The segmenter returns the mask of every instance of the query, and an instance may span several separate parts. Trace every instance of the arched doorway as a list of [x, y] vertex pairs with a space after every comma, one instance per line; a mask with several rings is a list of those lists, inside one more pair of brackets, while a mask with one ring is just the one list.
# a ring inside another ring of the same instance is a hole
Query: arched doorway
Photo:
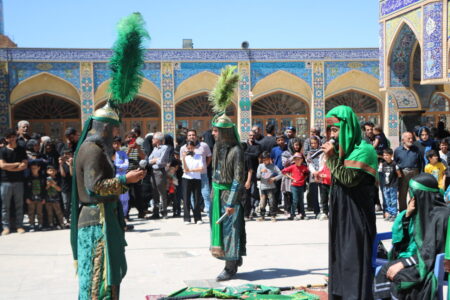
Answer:
[[282, 131], [287, 127], [292, 126], [296, 127], [298, 136], [308, 135], [308, 108], [306, 103], [301, 99], [288, 94], [279, 92], [264, 97], [260, 99], [255, 100], [252, 106], [252, 121], [253, 125], [258, 125], [265, 133], [265, 126], [270, 123], [274, 124], [276, 128], [276, 132]]
[[[176, 121], [177, 125], [182, 125], [183, 127], [196, 130], [198, 135], [201, 135], [207, 130], [211, 127], [211, 121], [214, 114], [212, 107], [208, 99], [208, 94], [200, 94], [182, 101], [177, 104], [175, 109]], [[236, 111], [234, 103], [227, 108], [226, 113], [232, 120], [232, 121], [236, 123]]]
[[81, 129], [81, 115], [80, 107], [72, 102], [63, 98], [49, 94], [42, 94], [22, 101], [12, 107], [12, 113], [14, 125], [21, 120], [26, 120], [30, 122], [31, 132], [37, 132], [49, 136], [53, 139], [63, 141], [65, 129], [68, 127], [73, 127], [80, 131]]
[[[159, 106], [155, 103], [144, 98], [140, 97], [136, 97], [132, 102], [121, 105], [122, 129], [126, 132], [130, 131], [134, 127], [138, 126], [141, 128], [142, 134], [150, 133], [151, 132], [153, 133], [161, 130], [160, 114], [160, 110]], [[106, 101], [103, 101], [96, 105], [96, 109], [105, 105]]]
[[431, 98], [428, 110], [422, 115], [421, 124], [432, 127], [437, 127], [438, 122], [443, 121], [447, 129], [449, 126], [450, 116], [450, 112], [449, 110], [450, 106], [449, 99], [440, 93], [434, 93]]
[[354, 91], [349, 91], [326, 99], [325, 106], [326, 113], [336, 106], [342, 105], [346, 105], [352, 108], [355, 113], [357, 114], [358, 118], [361, 123], [368, 121], [372, 122], [375, 124], [381, 124], [381, 103], [376, 99], [372, 97], [362, 93]]

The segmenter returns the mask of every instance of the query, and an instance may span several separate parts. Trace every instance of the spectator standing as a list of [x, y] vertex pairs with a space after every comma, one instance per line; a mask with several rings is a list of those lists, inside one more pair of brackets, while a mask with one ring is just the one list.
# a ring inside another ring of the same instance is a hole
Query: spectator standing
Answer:
[[247, 169], [245, 185], [246, 192], [245, 195], [244, 216], [247, 220], [251, 218], [255, 212], [257, 206], [258, 206], [260, 197], [259, 196], [259, 191], [257, 185], [257, 180], [256, 175], [259, 163], [258, 159], [261, 153], [261, 147], [256, 141], [254, 131], [249, 131], [248, 138], [245, 152], [244, 153], [244, 158]]
[[397, 173], [399, 180], [398, 188], [399, 188], [398, 200], [400, 212], [406, 209], [407, 205], [406, 205], [408, 186], [410, 179], [419, 174], [419, 171], [422, 164], [423, 158], [420, 153], [418, 148], [413, 142], [413, 134], [410, 132], [404, 132], [402, 135], [402, 145], [395, 149], [394, 154], [394, 160], [396, 164], [397, 169]]
[[442, 139], [440, 142], [440, 148], [439, 155], [441, 159], [441, 160], [446, 166], [446, 171], [445, 190], [446, 190], [450, 184], [450, 170], [449, 166], [450, 160], [450, 153], [448, 149], [449, 144], [448, 143], [448, 139]]
[[256, 142], [259, 143], [264, 137], [263, 133], [262, 135], [262, 131], [261, 128], [257, 125], [255, 125], [253, 126], [251, 131], [253, 132], [254, 136]]
[[392, 149], [388, 148], [383, 150], [383, 160], [380, 164], [380, 168], [379, 173], [383, 178], [384, 184], [382, 190], [386, 202], [385, 213], [384, 217], [386, 221], [394, 221], [397, 215], [398, 195], [398, 179], [396, 163], [393, 159], [393, 153]]
[[[277, 166], [280, 171], [284, 168], [282, 161], [282, 153], [287, 150], [287, 146], [286, 142], [285, 137], [284, 135], [280, 135], [275, 138], [277, 139], [276, 140], [277, 146], [272, 149], [271, 154], [271, 158], [273, 163]], [[281, 180], [274, 183], [276, 184], [275, 199], [279, 205], [282, 201], [281, 184]]]
[[372, 145], [374, 144], [375, 140], [374, 128], [375, 126], [372, 122], [368, 121], [370, 122], [365, 122], [362, 127], [362, 129], [364, 132], [364, 134], [363, 139], [368, 143]]
[[44, 154], [42, 156], [46, 165], [51, 165], [55, 167], [55, 168], [59, 166], [59, 157], [60, 155], [56, 149], [56, 146], [54, 142], [50, 141], [45, 144]]
[[[66, 149], [70, 149], [72, 153], [75, 153], [78, 143], [79, 139], [79, 134], [77, 130], [75, 128], [71, 127], [67, 127], [65, 131], [66, 145], [63, 147]], [[60, 149], [60, 153], [62, 150], [63, 149]]]
[[[129, 160], [129, 166], [128, 170], [133, 170], [138, 169], [140, 160], [145, 159], [146, 156], [141, 147], [145, 141], [142, 141], [142, 144], [138, 144], [138, 137], [135, 132], [129, 132], [126, 136], [125, 142], [127, 145], [125, 152]], [[142, 181], [138, 181], [129, 185], [129, 194], [130, 198], [129, 203], [129, 210], [131, 205], [134, 205], [138, 211], [138, 218], [145, 218], [146, 213], [148, 208], [148, 203], [149, 199], [144, 199], [142, 190], [143, 186]]]
[[[212, 159], [212, 153], [209, 146], [205, 142], [201, 142], [198, 140], [197, 133], [195, 129], [190, 129], [187, 133], [187, 141], [193, 141], [196, 146], [194, 151], [196, 155], [197, 154], [201, 155], [203, 162], [203, 169], [201, 173], [201, 193], [203, 200], [204, 209], [206, 213], [209, 213], [211, 200], [210, 199], [210, 195], [211, 191], [207, 172], [207, 168], [210, 164]], [[185, 145], [180, 148], [180, 154], [182, 158], [187, 152], [187, 146]], [[191, 200], [191, 204], [194, 204], [192, 198]]]
[[319, 198], [318, 200], [319, 194], [319, 185], [318, 174], [320, 167], [320, 156], [316, 155], [313, 159], [314, 154], [315, 154], [320, 150], [319, 147], [320, 139], [316, 136], [312, 136], [310, 140], [311, 149], [307, 152], [307, 161], [308, 169], [310, 173], [309, 182], [309, 194], [312, 207], [316, 218], [318, 218], [320, 213]]
[[285, 129], [286, 144], [289, 144], [290, 139], [292, 139], [296, 137], [296, 128], [292, 126], [290, 126]]
[[438, 154], [435, 150], [429, 150], [426, 155], [427, 158], [429, 162], [425, 167], [424, 172], [430, 174], [434, 176], [438, 182], [438, 185], [440, 189], [444, 190], [445, 187], [446, 169], [445, 165], [440, 161], [440, 158]]
[[258, 142], [261, 146], [261, 150], [262, 152], [266, 151], [270, 154], [273, 148], [277, 145], [276, 141], [276, 137], [274, 136], [275, 132], [275, 128], [274, 124], [270, 123], [266, 125], [266, 136], [265, 136], [260, 140]]
[[[293, 155], [298, 152], [301, 152], [302, 148], [302, 141], [298, 138], [292, 138], [289, 142], [287, 149], [282, 154], [282, 158], [283, 168], [288, 167], [293, 164]], [[292, 190], [291, 192], [292, 180], [288, 177], [283, 175], [281, 182], [281, 186], [280, 190], [283, 194], [284, 202], [284, 208], [285, 214], [290, 214], [292, 202]]]
[[331, 173], [326, 164], [326, 158], [324, 154], [320, 155], [319, 171], [317, 175], [318, 178], [315, 180], [319, 181], [319, 187], [320, 199], [322, 210], [322, 215], [318, 219], [322, 221], [328, 219], [329, 209], [329, 201], [331, 186]]
[[426, 164], [428, 164], [427, 154], [429, 150], [432, 150], [439, 151], [437, 143], [431, 138], [430, 134], [431, 132], [429, 128], [424, 126], [425, 127], [421, 127], [418, 131], [418, 137], [419, 139], [414, 143], [419, 150], [419, 152], [422, 158], [421, 160], [421, 164], [419, 167], [421, 172], [423, 171]]
[[61, 176], [61, 192], [64, 216], [69, 223], [70, 221], [71, 202], [72, 186], [73, 162], [73, 154], [71, 149], [62, 149], [62, 155], [59, 159], [59, 172]]
[[[125, 176], [129, 167], [129, 160], [127, 155], [125, 151], [121, 151], [122, 138], [116, 136], [113, 140], [112, 146], [115, 152], [113, 156], [113, 159], [116, 173], [115, 174], [116, 178], [120, 178], [120, 176]], [[124, 193], [120, 194], [119, 198], [123, 211], [124, 216], [126, 220], [129, 220], [129, 202], [130, 196], [128, 190]]]
[[[190, 224], [191, 220], [190, 214], [191, 202], [190, 200], [192, 195], [194, 198], [194, 204], [192, 208], [193, 212], [194, 219], [194, 223], [198, 224], [202, 224], [200, 205], [201, 189], [201, 172], [204, 170], [203, 159], [202, 155], [195, 153], [196, 143], [189, 139], [186, 145], [186, 150], [183, 154], [182, 158], [184, 170], [183, 177], [183, 188], [184, 210], [184, 220], [185, 224]], [[189, 138], [189, 132], [188, 134], [188, 140]]]
[[260, 213], [261, 215], [258, 221], [262, 221], [265, 219], [266, 205], [268, 201], [270, 206], [269, 215], [274, 223], [276, 221], [277, 207], [277, 201], [275, 198], [275, 193], [276, 187], [275, 182], [281, 179], [282, 175], [281, 172], [277, 166], [271, 162], [270, 153], [266, 151], [262, 153], [262, 163], [258, 167], [256, 177], [261, 180], [260, 182]]
[[300, 209], [300, 218], [296, 218], [303, 220], [306, 216], [304, 208], [304, 201], [303, 201], [306, 182], [306, 179], [309, 173], [308, 169], [304, 163], [304, 157], [300, 152], [296, 152], [293, 157], [294, 164], [282, 170], [282, 173], [287, 176], [292, 180], [292, 184], [291, 189], [293, 198], [293, 202], [291, 208], [289, 220], [293, 220], [295, 216], [296, 209], [299, 205]]
[[383, 131], [381, 127], [376, 125], [373, 129], [374, 139], [373, 146], [379, 157], [382, 157], [384, 153], [383, 150], [388, 149], [390, 145], [388, 144], [390, 144]]
[[156, 132], [153, 136], [152, 142], [154, 148], [148, 159], [149, 163], [152, 168], [152, 175], [151, 179], [153, 187], [153, 197], [155, 204], [152, 217], [154, 219], [160, 219], [160, 210], [161, 212], [162, 218], [167, 219], [167, 186], [166, 182], [167, 180], [167, 176], [165, 168], [169, 162], [168, 154], [167, 150], [167, 146], [163, 144], [164, 138], [163, 134], [160, 132]]
[[325, 143], [325, 139], [322, 139], [320, 135], [320, 128], [312, 128], [310, 131], [310, 137], [306, 138], [303, 147], [303, 153], [306, 154], [311, 150], [311, 145], [310, 140], [311, 142], [311, 137], [318, 137], [320, 142], [319, 145], [320, 146], [324, 141]]
[[[29, 162], [29, 164], [31, 171], [25, 182], [25, 197], [28, 208], [28, 214], [30, 225], [30, 231], [40, 231], [43, 226], [43, 208], [45, 203], [46, 195], [46, 179], [45, 175], [41, 171], [41, 166], [40, 161], [34, 160]], [[37, 214], [38, 226], [35, 226], [35, 218]]]
[[31, 138], [30, 137], [29, 132], [30, 126], [29, 122], [25, 120], [22, 120], [17, 123], [17, 144], [25, 149], [27, 141]]
[[2, 203], [2, 222], [3, 228], [2, 235], [6, 235], [10, 233], [10, 222], [11, 204], [13, 198], [14, 200], [15, 213], [17, 233], [25, 233], [23, 226], [24, 178], [24, 171], [27, 167], [28, 163], [25, 148], [18, 145], [17, 142], [17, 135], [15, 129], [8, 129], [5, 134], [6, 146], [0, 149], [0, 167], [1, 181], [0, 192]]
[[63, 215], [60, 204], [61, 194], [61, 187], [60, 178], [57, 177], [57, 172], [56, 168], [52, 165], [47, 165], [47, 175], [48, 175], [46, 183], [47, 195], [45, 206], [47, 212], [48, 222], [51, 229], [55, 229], [54, 222], [55, 215], [58, 222], [60, 224], [55, 227], [58, 229], [63, 229], [65, 225]]

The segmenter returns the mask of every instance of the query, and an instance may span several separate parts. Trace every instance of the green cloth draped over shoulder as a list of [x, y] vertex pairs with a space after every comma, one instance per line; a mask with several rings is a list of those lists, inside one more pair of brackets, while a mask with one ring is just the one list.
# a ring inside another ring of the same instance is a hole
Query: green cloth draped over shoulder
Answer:
[[[123, 254], [123, 248], [126, 243], [124, 237], [123, 229], [120, 226], [120, 220], [123, 216], [122, 209], [117, 209], [117, 202], [106, 202], [98, 205], [103, 206], [104, 218], [103, 230], [106, 242], [107, 272], [107, 281], [108, 285], [120, 285], [121, 280], [125, 276], [126, 264], [125, 256]], [[88, 136], [88, 132], [92, 129], [92, 124], [93, 120], [110, 123], [119, 127], [120, 123], [117, 120], [105, 117], [90, 116], [86, 121], [74, 155], [72, 184], [71, 211], [72, 218], [71, 221], [71, 243], [73, 256], [76, 266], [78, 258], [78, 219], [80, 211], [80, 202], [79, 200], [76, 170], [76, 163], [79, 150], [81, 146]], [[119, 213], [118, 217], [115, 212]]]
[[327, 113], [326, 120], [327, 125], [333, 125], [340, 128], [339, 133], [338, 148], [339, 158], [342, 159], [345, 167], [355, 169], [359, 169], [377, 178], [377, 174], [378, 158], [373, 146], [362, 139], [362, 132], [356, 115], [350, 107], [342, 105], [334, 108]]
[[216, 224], [217, 220], [220, 218], [222, 213], [220, 196], [222, 191], [227, 190], [231, 190], [231, 185], [223, 184], [212, 182], [212, 184], [214, 195], [212, 208], [211, 219], [211, 247], [218, 247], [223, 249], [223, 241], [222, 228], [222, 224]]
[[[398, 214], [393, 224], [392, 229], [392, 243], [394, 244], [399, 243], [403, 241], [405, 237], [403, 226], [403, 220], [407, 210], [405, 210]], [[405, 251], [399, 253], [397, 258], [407, 258], [412, 256], [417, 253], [417, 245], [415, 239], [411, 238]], [[409, 222], [408, 231], [409, 237], [413, 237], [415, 231], [416, 215], [412, 215], [412, 222]], [[389, 254], [389, 259], [393, 260], [392, 255], [392, 251]]]

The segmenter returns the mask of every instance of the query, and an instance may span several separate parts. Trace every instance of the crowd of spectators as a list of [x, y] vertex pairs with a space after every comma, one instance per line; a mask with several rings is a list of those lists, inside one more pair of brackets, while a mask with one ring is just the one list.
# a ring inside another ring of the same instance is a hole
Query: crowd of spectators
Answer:
[[[210, 209], [211, 177], [211, 161], [214, 144], [214, 132], [209, 130], [198, 136], [196, 130], [180, 127], [176, 133], [176, 140], [159, 132], [143, 134], [138, 126], [120, 137], [116, 137], [113, 142], [115, 153], [111, 158], [116, 167], [117, 177], [135, 168], [147, 168], [147, 175], [142, 181], [129, 185], [129, 190], [119, 198], [127, 222], [131, 220], [130, 210], [133, 206], [138, 212], [136, 218], [145, 219], [155, 219], [182, 216], [185, 224], [193, 223], [202, 224]], [[325, 221], [328, 217], [328, 198], [332, 179], [320, 148], [330, 137], [326, 131], [322, 137], [320, 129], [312, 128], [307, 138], [298, 138], [295, 127], [287, 127], [281, 132], [276, 132], [274, 124], [266, 124], [264, 135], [260, 127], [254, 126], [242, 145], [245, 152], [245, 180], [241, 197], [246, 220], [275, 221], [284, 215], [288, 220], [303, 220], [314, 218]], [[50, 137], [30, 132], [30, 124], [26, 121], [20, 121], [15, 129], [8, 129], [0, 141], [0, 189], [2, 236], [14, 231], [25, 233], [24, 214], [28, 215], [28, 231], [35, 231], [67, 228], [70, 221], [70, 212], [73, 160], [80, 133], [74, 128], [66, 128], [64, 141], [54, 141]], [[401, 145], [394, 150], [380, 127], [366, 121], [361, 127], [365, 141], [373, 145], [379, 157], [379, 186], [374, 186], [379, 196], [375, 204], [387, 221], [393, 221], [398, 212], [406, 209], [409, 179], [422, 172], [430, 173], [438, 180], [440, 188], [446, 191], [450, 182], [448, 141], [449, 134], [440, 123], [439, 128], [417, 127], [413, 132], [404, 132], [401, 137]]]

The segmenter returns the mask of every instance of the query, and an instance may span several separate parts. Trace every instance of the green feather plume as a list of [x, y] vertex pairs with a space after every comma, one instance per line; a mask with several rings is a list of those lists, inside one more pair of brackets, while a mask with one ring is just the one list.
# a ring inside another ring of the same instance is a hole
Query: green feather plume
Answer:
[[234, 91], [238, 84], [240, 77], [239, 73], [235, 72], [238, 67], [228, 65], [223, 69], [214, 89], [209, 93], [209, 100], [213, 106], [212, 109], [217, 115], [221, 115], [225, 113], [227, 107], [231, 104], [233, 97]]
[[111, 81], [109, 87], [110, 98], [108, 102], [113, 108], [118, 108], [119, 104], [124, 104], [132, 101], [137, 93], [141, 85], [143, 76], [142, 69], [144, 62], [144, 52], [143, 41], [151, 38], [145, 28], [145, 23], [140, 13], [134, 13], [129, 16], [122, 19], [118, 25], [118, 37], [113, 47], [113, 54], [110, 60], [109, 66], [111, 70]]

